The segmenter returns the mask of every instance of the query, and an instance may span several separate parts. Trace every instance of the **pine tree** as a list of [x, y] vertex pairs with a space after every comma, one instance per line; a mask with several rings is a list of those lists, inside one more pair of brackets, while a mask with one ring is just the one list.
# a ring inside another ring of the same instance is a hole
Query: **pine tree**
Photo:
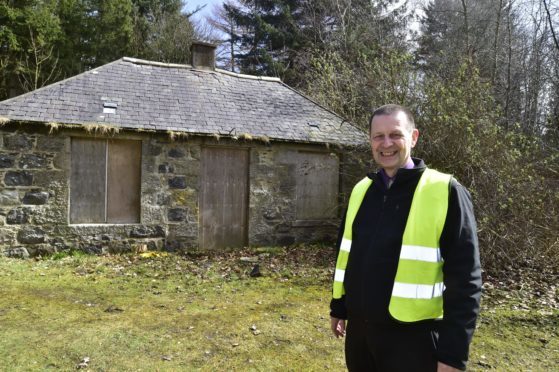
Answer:
[[59, 19], [54, 10], [55, 1], [22, 0], [24, 1], [5, 1], [0, 4], [0, 61], [0, 99], [7, 98], [42, 86], [56, 80], [59, 75], [58, 58], [54, 45], [62, 36]]
[[304, 47], [307, 43], [301, 31], [302, 25], [302, 1], [294, 0], [243, 0], [235, 4], [229, 4], [224, 8], [228, 15], [243, 32], [242, 34], [237, 36], [239, 43], [239, 51], [235, 56], [242, 72], [253, 74], [284, 77], [292, 62], [296, 51]]

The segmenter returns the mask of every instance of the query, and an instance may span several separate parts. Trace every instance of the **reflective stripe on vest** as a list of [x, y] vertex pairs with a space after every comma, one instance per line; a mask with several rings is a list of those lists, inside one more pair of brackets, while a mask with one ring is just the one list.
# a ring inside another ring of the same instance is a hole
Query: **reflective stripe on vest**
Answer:
[[[402, 244], [398, 266], [388, 312], [396, 319], [405, 322], [412, 322], [427, 319], [442, 318], [443, 312], [442, 294], [444, 290], [442, 267], [443, 263], [440, 251], [439, 241], [444, 225], [448, 208], [449, 187], [451, 176], [429, 169], [425, 169], [415, 190], [402, 240]], [[365, 178], [356, 185], [351, 195], [347, 212], [342, 243], [336, 266], [333, 289], [333, 298], [340, 298], [345, 292], [343, 285], [344, 276], [351, 247], [352, 227], [355, 217], [367, 190], [372, 183], [371, 179]]]

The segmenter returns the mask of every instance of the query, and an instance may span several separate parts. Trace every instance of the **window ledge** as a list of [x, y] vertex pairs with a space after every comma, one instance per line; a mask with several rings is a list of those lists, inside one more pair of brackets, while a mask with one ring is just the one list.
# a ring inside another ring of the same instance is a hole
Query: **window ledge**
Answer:
[[134, 222], [130, 223], [69, 223], [68, 226], [71, 227], [98, 227], [117, 226], [133, 226], [142, 225], [142, 223], [138, 222]]
[[314, 220], [296, 220], [292, 222], [292, 227], [303, 227], [324, 226], [338, 226], [341, 220], [337, 219], [316, 219]]

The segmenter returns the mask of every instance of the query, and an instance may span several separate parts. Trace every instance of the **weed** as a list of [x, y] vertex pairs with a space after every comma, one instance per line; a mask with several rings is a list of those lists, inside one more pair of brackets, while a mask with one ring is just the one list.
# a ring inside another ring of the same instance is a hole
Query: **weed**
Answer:
[[89, 133], [98, 133], [104, 135], [111, 134], [115, 134], [119, 133], [121, 128], [115, 125], [108, 124], [94, 123], [86, 123], [82, 125], [82, 126], [85, 131]]
[[183, 139], [187, 139], [189, 136], [189, 134], [185, 132], [176, 131], [168, 130], [167, 133], [171, 141], [173, 141]]
[[270, 139], [269, 137], [265, 135], [262, 135], [257, 138], [262, 142], [266, 144], [270, 144]]
[[46, 126], [49, 127], [49, 134], [51, 134], [56, 131], [60, 128], [61, 124], [56, 122], [50, 122], [46, 123]]
[[45, 256], [46, 259], [49, 259], [54, 261], [63, 259], [69, 257], [82, 257], [87, 256], [87, 254], [81, 250], [75, 249], [68, 249], [70, 250], [60, 251], [55, 253], [49, 256]]

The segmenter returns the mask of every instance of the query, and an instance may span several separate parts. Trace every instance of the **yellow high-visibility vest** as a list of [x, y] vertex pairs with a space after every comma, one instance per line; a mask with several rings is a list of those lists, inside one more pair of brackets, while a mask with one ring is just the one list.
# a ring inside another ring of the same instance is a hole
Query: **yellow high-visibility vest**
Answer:
[[[442, 295], [444, 289], [443, 278], [443, 260], [441, 256], [439, 241], [445, 222], [448, 209], [449, 188], [451, 176], [427, 168], [423, 173], [415, 190], [402, 240], [402, 245], [397, 270], [390, 301], [389, 310], [392, 317], [403, 322], [413, 322], [428, 319], [442, 318], [443, 313], [443, 306]], [[345, 293], [343, 282], [352, 243], [352, 228], [355, 217], [361, 205], [366, 192], [372, 184], [372, 180], [366, 177], [355, 185], [350, 197], [345, 223], [343, 236], [337, 260], [333, 286], [333, 298], [338, 299]]]

